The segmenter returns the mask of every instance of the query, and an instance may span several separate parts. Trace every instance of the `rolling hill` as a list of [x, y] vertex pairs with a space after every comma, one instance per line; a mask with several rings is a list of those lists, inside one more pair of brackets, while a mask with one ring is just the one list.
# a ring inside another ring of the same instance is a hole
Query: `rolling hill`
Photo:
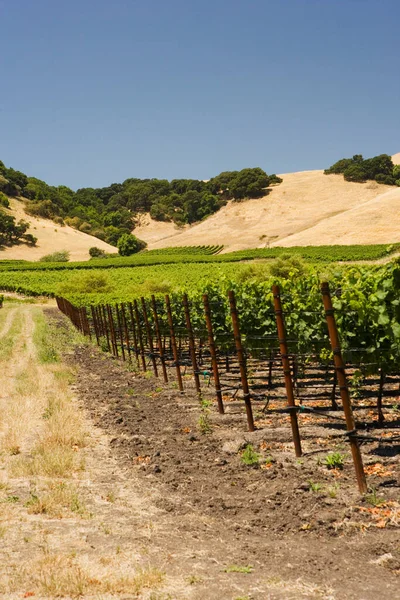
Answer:
[[43, 256], [61, 250], [68, 250], [70, 253], [70, 260], [74, 261], [89, 260], [89, 248], [95, 246], [109, 252], [117, 252], [117, 249], [99, 239], [79, 231], [68, 226], [60, 226], [49, 219], [45, 219], [31, 216], [25, 213], [23, 201], [12, 198], [10, 200], [10, 210], [4, 211], [13, 216], [18, 220], [22, 219], [30, 223], [30, 228], [28, 232], [33, 234], [38, 240], [37, 245], [33, 247], [29, 247], [24, 244], [9, 247], [1, 250], [0, 255], [0, 259], [37, 260]]
[[[400, 241], [400, 188], [369, 181], [365, 183], [354, 183], [345, 181], [342, 175], [324, 175], [322, 170], [283, 174], [283, 183], [274, 187], [267, 197], [239, 202], [230, 201], [215, 214], [192, 226], [179, 227], [173, 223], [152, 220], [148, 214], [142, 214], [133, 234], [147, 242], [149, 249], [159, 249], [171, 246], [206, 245], [224, 244], [224, 252], [256, 247], [309, 245], [394, 243]], [[89, 247], [96, 246], [108, 252], [117, 252], [114, 247], [94, 237], [67, 226], [61, 226], [48, 219], [33, 217], [25, 214], [23, 200], [11, 199], [10, 214], [31, 224], [29, 232], [38, 238], [37, 247], [28, 247], [23, 244], [2, 250], [0, 258], [37, 260], [43, 255], [60, 250], [70, 250], [71, 260], [85, 260], [89, 258]], [[400, 164], [400, 152], [392, 157], [394, 164]]]
[[[267, 197], [243, 202], [230, 202], [217, 213], [202, 222], [189, 227], [179, 228], [170, 223], [158, 223], [146, 215], [133, 233], [147, 242], [149, 249], [166, 247], [205, 244], [224, 244], [224, 252], [257, 247], [307, 245], [392, 243], [400, 241], [400, 221], [397, 217], [400, 211], [400, 189], [370, 181], [363, 183], [346, 182], [341, 175], [324, 175], [323, 171], [306, 171], [295, 173], [283, 174], [283, 183], [273, 189]], [[400, 154], [395, 156], [400, 162]]]

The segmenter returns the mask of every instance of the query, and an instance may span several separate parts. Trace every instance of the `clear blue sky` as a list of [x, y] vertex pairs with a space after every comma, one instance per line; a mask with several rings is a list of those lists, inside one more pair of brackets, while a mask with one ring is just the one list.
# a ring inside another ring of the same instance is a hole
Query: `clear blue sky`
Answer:
[[400, 151], [400, 34], [400, 1], [391, 0], [0, 0], [0, 158], [6, 164], [54, 184], [99, 187], [131, 177], [190, 178], [206, 179], [222, 171], [260, 166], [270, 173], [323, 168], [341, 157], [361, 153], [367, 156]]

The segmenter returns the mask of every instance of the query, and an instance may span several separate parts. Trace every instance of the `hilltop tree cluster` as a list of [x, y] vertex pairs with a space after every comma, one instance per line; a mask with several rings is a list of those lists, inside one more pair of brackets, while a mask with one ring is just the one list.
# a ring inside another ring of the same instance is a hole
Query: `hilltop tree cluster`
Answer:
[[383, 154], [372, 158], [364, 159], [362, 155], [355, 155], [351, 158], [344, 158], [338, 161], [323, 173], [327, 174], [343, 174], [346, 181], [359, 182], [364, 182], [368, 180], [373, 180], [383, 184], [400, 186], [400, 165], [394, 165], [390, 156], [386, 154]]
[[0, 247], [11, 246], [22, 243], [25, 243], [31, 246], [35, 245], [38, 238], [26, 232], [29, 228], [29, 223], [22, 220], [17, 222], [13, 216], [7, 214], [2, 208], [9, 208], [9, 202], [7, 194], [14, 189], [7, 179], [2, 174], [1, 167], [0, 170]]
[[149, 212], [154, 219], [162, 221], [171, 221], [179, 225], [195, 223], [216, 212], [230, 199], [239, 201], [248, 198], [256, 198], [267, 194], [269, 185], [278, 183], [282, 180], [274, 174], [269, 176], [260, 168], [250, 168], [239, 171], [224, 172], [208, 181], [185, 179], [166, 180], [129, 178], [122, 183], [114, 183], [104, 188], [82, 188], [74, 191], [65, 186], [51, 186], [35, 177], [30, 177], [19, 171], [7, 167], [0, 161], [0, 191], [10, 196], [22, 196], [27, 199], [26, 209], [29, 214], [52, 219], [60, 225], [66, 224], [114, 245], [118, 245], [119, 240], [123, 235], [131, 232], [140, 213]]

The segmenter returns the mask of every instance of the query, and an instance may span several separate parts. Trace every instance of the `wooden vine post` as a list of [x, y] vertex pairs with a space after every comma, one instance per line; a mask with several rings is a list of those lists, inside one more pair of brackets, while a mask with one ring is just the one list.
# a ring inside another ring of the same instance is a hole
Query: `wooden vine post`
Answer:
[[184, 391], [182, 377], [180, 369], [179, 359], [176, 341], [174, 325], [172, 315], [169, 295], [165, 296], [167, 314], [170, 331], [170, 337], [172, 349], [176, 370], [179, 390], [182, 392]]
[[275, 313], [282, 365], [283, 369], [288, 406], [293, 408], [290, 412], [291, 427], [296, 456], [300, 457], [302, 454], [301, 442], [298, 424], [296, 404], [294, 398], [293, 384], [291, 374], [286, 335], [285, 323], [284, 322], [280, 294], [280, 290], [278, 286], [274, 285], [272, 289], [273, 293]]
[[196, 354], [195, 342], [194, 338], [193, 331], [190, 314], [188, 298], [186, 292], [183, 296], [183, 303], [185, 315], [186, 324], [186, 328], [188, 333], [189, 344], [189, 348], [191, 359], [193, 372], [195, 383], [196, 390], [198, 394], [201, 394], [200, 380]]
[[154, 323], [155, 327], [157, 342], [162, 368], [164, 380], [165, 383], [168, 383], [168, 376], [166, 366], [164, 350], [162, 340], [159, 321], [157, 310], [156, 300], [154, 295], [152, 295], [151, 298], [152, 307]]
[[358, 439], [353, 435], [356, 434], [355, 423], [348, 388], [344, 362], [342, 356], [339, 338], [334, 313], [328, 282], [323, 282], [321, 286], [324, 307], [330, 341], [334, 359], [334, 363], [344, 411], [347, 429], [350, 434], [349, 438], [353, 460], [355, 468], [359, 490], [362, 494], [367, 492], [367, 484]]
[[140, 363], [139, 358], [140, 352], [138, 344], [137, 336], [136, 332], [135, 319], [134, 315], [133, 306], [131, 302], [129, 302], [129, 312], [131, 321], [132, 331], [133, 340], [135, 355], [138, 367], [139, 369], [140, 367]]
[[129, 333], [127, 323], [125, 307], [124, 303], [121, 303], [120, 308], [121, 306], [121, 314], [122, 322], [124, 330], [125, 340], [127, 350], [130, 364], [131, 362], [131, 351]]
[[134, 302], [134, 307], [136, 323], [137, 330], [140, 350], [141, 358], [143, 369], [143, 371], [147, 371], [145, 355], [145, 351], [143, 341], [142, 330], [140, 322], [140, 318], [137, 301], [135, 299]]
[[100, 332], [100, 330], [98, 322], [96, 313], [95, 309], [92, 304], [91, 307], [91, 311], [94, 329], [95, 332], [96, 342], [99, 347], [100, 344], [99, 338]]
[[233, 328], [235, 343], [239, 366], [243, 393], [246, 410], [249, 431], [254, 431], [255, 429], [249, 388], [248, 383], [246, 363], [241, 338], [239, 322], [237, 311], [235, 296], [233, 290], [228, 292], [229, 297], [231, 316]]
[[218, 408], [220, 414], [224, 414], [224, 407], [221, 388], [217, 358], [216, 346], [214, 336], [209, 300], [207, 294], [203, 294], [203, 301], [205, 313], [205, 318], [208, 336], [208, 342], [210, 354], [212, 365], [215, 389]]
[[111, 306], [107, 304], [107, 308], [108, 320], [110, 332], [111, 342], [113, 355], [117, 357], [119, 356], [118, 351], [116, 336], [114, 323]]
[[116, 302], [115, 308], [117, 319], [118, 330], [120, 341], [122, 356], [124, 362], [126, 359], [125, 355], [124, 342], [122, 326], [121, 317], [119, 307], [117, 303]]
[[152, 334], [148, 317], [147, 309], [144, 297], [141, 297], [142, 310], [143, 314], [146, 332], [149, 348], [150, 356], [155, 376], [159, 377], [158, 376], [158, 372], [154, 350]]
[[111, 352], [110, 337], [109, 330], [107, 324], [107, 319], [106, 308], [103, 304], [102, 306], [102, 316], [105, 334], [106, 336], [108, 352]]

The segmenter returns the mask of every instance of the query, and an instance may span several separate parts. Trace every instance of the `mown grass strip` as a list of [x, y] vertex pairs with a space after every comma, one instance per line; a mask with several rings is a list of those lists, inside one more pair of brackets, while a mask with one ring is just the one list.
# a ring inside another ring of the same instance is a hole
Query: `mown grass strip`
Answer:
[[[0, 361], [4, 362], [9, 360], [12, 356], [18, 337], [22, 331], [23, 317], [22, 313], [17, 309], [12, 317], [12, 321], [10, 327], [3, 337], [1, 337], [0, 342]], [[5, 314], [3, 319], [3, 327], [7, 315]]]

